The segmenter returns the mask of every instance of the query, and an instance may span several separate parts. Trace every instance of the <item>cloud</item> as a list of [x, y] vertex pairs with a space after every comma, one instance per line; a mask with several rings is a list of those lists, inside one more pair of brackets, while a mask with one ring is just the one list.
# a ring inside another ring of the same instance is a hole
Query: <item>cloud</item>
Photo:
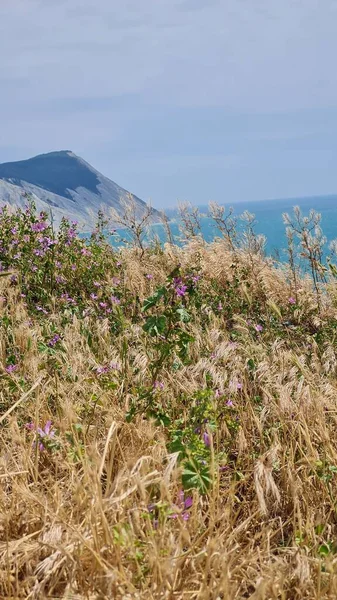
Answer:
[[[149, 195], [159, 192], [162, 184], [164, 197], [168, 178], [179, 171], [177, 181], [185, 191], [193, 170], [192, 190], [223, 189], [223, 169], [233, 193], [239, 166], [249, 178], [253, 197], [264, 196], [266, 175], [262, 166], [266, 163], [274, 174], [275, 196], [281, 196], [283, 183], [276, 179], [281, 159], [289, 166], [289, 180], [299, 190], [309, 146], [317, 163], [317, 186], [324, 174], [319, 165], [336, 151], [332, 136], [336, 133], [337, 81], [334, 76], [337, 41], [335, 30], [337, 4], [332, 0], [304, 0], [153, 0], [113, 2], [104, 0], [0, 0], [0, 109], [3, 116], [0, 134], [0, 161], [11, 160], [55, 148], [72, 148], [117, 180], [120, 173], [126, 188], [129, 180], [135, 193]], [[303, 161], [298, 151], [293, 169], [282, 152], [286, 148], [303, 148]], [[333, 182], [332, 166], [330, 171], [323, 176]], [[234, 162], [223, 163], [226, 156], [236, 157]], [[146, 170], [147, 186], [139, 165]], [[151, 160], [154, 171], [150, 177]]]

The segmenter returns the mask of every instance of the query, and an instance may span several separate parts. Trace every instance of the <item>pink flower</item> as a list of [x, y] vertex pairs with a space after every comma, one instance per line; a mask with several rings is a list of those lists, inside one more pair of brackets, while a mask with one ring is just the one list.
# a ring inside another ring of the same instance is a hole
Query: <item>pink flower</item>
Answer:
[[46, 443], [55, 437], [55, 431], [52, 427], [52, 421], [48, 420], [43, 428], [37, 426], [33, 423], [26, 423], [25, 428], [32, 432], [35, 431], [36, 433], [36, 438], [33, 444], [33, 449], [37, 444], [40, 451], [44, 451], [46, 447]]
[[48, 420], [45, 425], [43, 429], [42, 429], [39, 427], [37, 427], [36, 431], [42, 438], [47, 436], [52, 437], [56, 436], [55, 435], [55, 431], [51, 429], [52, 421], [50, 420]]
[[256, 327], [254, 327], [256, 331], [260, 333], [261, 331], [262, 333], [263, 329], [262, 325], [258, 324], [256, 325], [254, 326]]
[[153, 385], [154, 389], [158, 389], [163, 390], [164, 388], [164, 383], [159, 381], [155, 381]]
[[180, 511], [179, 513], [175, 512], [173, 514], [169, 515], [169, 518], [174, 519], [178, 518], [180, 515], [185, 522], [189, 519], [190, 515], [187, 511], [192, 507], [193, 503], [193, 498], [190, 496], [185, 497], [184, 491], [182, 490], [178, 493], [177, 502], [175, 508], [177, 507]]
[[48, 226], [48, 224], [44, 221], [40, 221], [40, 222], [32, 224], [32, 231], [36, 232], [40, 232], [45, 230]]
[[296, 304], [296, 300], [295, 298], [291, 296], [291, 297], [288, 298], [288, 299], [289, 304], [293, 304], [292, 305]]
[[18, 369], [18, 365], [14, 364], [11, 364], [9, 365], [5, 368], [6, 372], [10, 374], [14, 372]]
[[231, 408], [235, 406], [234, 405], [232, 401], [232, 400], [229, 399], [228, 401], [227, 399], [226, 406]]
[[153, 279], [153, 275], [151, 274], [147, 274], [146, 277], [148, 280], [152, 280]]
[[117, 297], [113, 295], [110, 299], [112, 304], [119, 305], [120, 303], [120, 299]]

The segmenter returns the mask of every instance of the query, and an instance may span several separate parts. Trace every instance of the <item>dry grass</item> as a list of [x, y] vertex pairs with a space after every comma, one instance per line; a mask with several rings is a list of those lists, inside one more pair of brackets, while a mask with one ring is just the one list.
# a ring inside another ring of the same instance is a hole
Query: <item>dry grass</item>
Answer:
[[[165, 429], [139, 414], [130, 424], [124, 418], [135, 386], [150, 379], [151, 354], [148, 339], [141, 327], [132, 321], [122, 335], [112, 338], [104, 321], [86, 320], [94, 341], [90, 347], [82, 331], [83, 322], [74, 317], [64, 328], [59, 313], [50, 315], [50, 322], [64, 331], [58, 369], [54, 370], [38, 347], [44, 325], [39, 319], [30, 320], [17, 290], [2, 277], [0, 295], [7, 298], [0, 307], [0, 316], [11, 318], [11, 329], [0, 329], [0, 401], [1, 405], [0, 504], [0, 597], [9, 598], [220, 600], [333, 599], [337, 597], [336, 510], [336, 477], [334, 468], [337, 464], [336, 418], [337, 413], [336, 346], [332, 340], [322, 347], [305, 332], [300, 338], [291, 329], [279, 340], [266, 326], [263, 336], [251, 336], [245, 315], [237, 315], [229, 330], [222, 315], [211, 312], [206, 330], [195, 315], [190, 327], [195, 339], [191, 347], [192, 362], [177, 372], [165, 371], [163, 396], [186, 413], [186, 404], [179, 405], [181, 394], [191, 395], [205, 386], [210, 375], [215, 388], [223, 386], [231, 392], [240, 424], [234, 438], [225, 421], [219, 424], [212, 443], [215, 449], [228, 448], [228, 468], [215, 477], [207, 495], [200, 495], [195, 489], [189, 520], [164, 518], [155, 529], [146, 509], [155, 495], [157, 502], [172, 505], [181, 486], [180, 471], [176, 454], [168, 454]], [[220, 241], [208, 246], [197, 240], [182, 251], [176, 248], [141, 258], [133, 251], [124, 251], [124, 274], [130, 290], [142, 300], [163, 280], [177, 260], [186, 268], [199, 263], [205, 287], [212, 277], [222, 286], [233, 275], [233, 256]], [[268, 313], [276, 316], [290, 294], [286, 276], [263, 259], [255, 258], [246, 281], [242, 278], [238, 292], [254, 308], [254, 297], [264, 291]], [[61, 444], [53, 453], [32, 447], [32, 436], [24, 425], [28, 420], [42, 425], [51, 418]], [[102, 363], [123, 362], [113, 389], [103, 386], [94, 371], [100, 356]], [[323, 312], [310, 317], [316, 328], [335, 319], [333, 287], [324, 297]], [[316, 305], [309, 281], [303, 281], [297, 318], [299, 323]], [[21, 349], [24, 359], [19, 373], [6, 374], [4, 368], [9, 343]], [[241, 267], [251, 260], [244, 252], [236, 253], [235, 260]], [[232, 328], [240, 334], [235, 346], [230, 342]], [[249, 360], [254, 360], [254, 373], [248, 371]], [[145, 272], [153, 273], [153, 282], [143, 277]], [[235, 381], [243, 382], [242, 390], [236, 390]], [[81, 433], [74, 427], [81, 423]]]

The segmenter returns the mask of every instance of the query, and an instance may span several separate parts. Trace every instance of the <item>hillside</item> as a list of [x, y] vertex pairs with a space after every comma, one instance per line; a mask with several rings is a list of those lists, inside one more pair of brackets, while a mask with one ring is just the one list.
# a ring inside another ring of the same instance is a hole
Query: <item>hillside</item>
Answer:
[[288, 265], [277, 266], [265, 258], [249, 224], [240, 242], [227, 220], [223, 238], [207, 245], [197, 234], [183, 247], [114, 249], [97, 234], [86, 240], [77, 236], [76, 226], [68, 223], [55, 233], [44, 216], [30, 211], [14, 214], [0, 211], [0, 598], [114, 599], [119, 600], [299, 600], [308, 599], [331, 600], [337, 597], [337, 529], [336, 506], [337, 476], [337, 349], [336, 266], [325, 271], [314, 254], [324, 242], [316, 224], [316, 238], [307, 236], [307, 230], [318, 217], [313, 214], [309, 222], [298, 215], [295, 225], [305, 227], [299, 251], [304, 257], [307, 243], [311, 249], [313, 279], [297, 270], [293, 253]]
[[[144, 202], [103, 175], [82, 159], [70, 151], [60, 151], [37, 156], [27, 160], [0, 164], [0, 206], [6, 203], [18, 207], [24, 207], [26, 203], [25, 194], [31, 194], [39, 210], [52, 211], [55, 223], [59, 224], [63, 216], [77, 221], [86, 228], [92, 228], [95, 223], [98, 210], [103, 209], [107, 214], [112, 209], [121, 215], [123, 211], [122, 202], [135, 202], [137, 216], [141, 216], [147, 208]], [[153, 221], [160, 220], [157, 211], [153, 210]]]

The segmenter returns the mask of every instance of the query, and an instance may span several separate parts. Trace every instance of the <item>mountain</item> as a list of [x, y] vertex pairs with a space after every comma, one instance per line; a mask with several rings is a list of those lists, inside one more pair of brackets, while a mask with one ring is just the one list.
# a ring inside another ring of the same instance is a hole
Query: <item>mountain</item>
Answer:
[[[33, 198], [39, 211], [52, 212], [55, 224], [59, 224], [64, 215], [72, 220], [77, 220], [84, 229], [93, 227], [96, 221], [98, 209], [103, 209], [107, 215], [112, 208], [120, 216], [123, 212], [123, 202], [134, 202], [137, 217], [142, 217], [147, 205], [140, 199], [127, 191], [100, 173], [84, 160], [70, 151], [59, 151], [40, 155], [27, 160], [0, 164], [0, 206], [6, 204], [23, 208], [27, 202], [27, 193]], [[159, 212], [153, 209], [151, 218], [153, 222], [159, 221]]]

